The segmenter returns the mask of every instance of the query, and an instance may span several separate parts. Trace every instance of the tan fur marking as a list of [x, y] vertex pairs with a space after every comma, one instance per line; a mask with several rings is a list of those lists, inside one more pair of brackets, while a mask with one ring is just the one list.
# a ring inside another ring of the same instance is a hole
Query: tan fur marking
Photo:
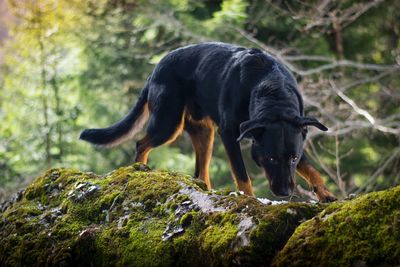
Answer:
[[[251, 179], [248, 175], [247, 177], [247, 181], [243, 181], [243, 179], [240, 179], [238, 174], [236, 173], [235, 168], [235, 167], [231, 161], [231, 160], [228, 153], [228, 157], [230, 165], [231, 173], [237, 188], [239, 191], [243, 191], [245, 195], [251, 196], [255, 196], [254, 191], [253, 193]], [[225, 151], [227, 151], [226, 146], [225, 147]]]
[[196, 157], [196, 173], [198, 173], [198, 178], [202, 179], [206, 184], [208, 189], [211, 190], [211, 182], [209, 176], [209, 166], [211, 159], [214, 140], [214, 126], [211, 119], [207, 118], [200, 121], [194, 121], [187, 117], [187, 122], [189, 126], [188, 132], [191, 138], [193, 147], [195, 151]]
[[306, 162], [300, 162], [297, 167], [297, 173], [311, 186], [312, 186], [318, 198], [321, 202], [327, 202], [335, 200], [336, 198], [333, 194], [328, 191], [325, 186], [320, 174], [313, 166]]
[[124, 135], [110, 143], [105, 145], [105, 147], [114, 147], [128, 140], [133, 138], [135, 135], [141, 131], [144, 125], [147, 121], [149, 117], [149, 110], [147, 102], [144, 106], [143, 111], [142, 113], [134, 123], [129, 131]]
[[239, 191], [243, 191], [245, 195], [251, 196], [255, 196], [255, 194], [253, 193], [251, 180], [249, 176], [248, 178], [249, 179], [245, 182], [237, 178], [235, 174], [233, 174], [233, 175], [235, 182], [236, 186]]
[[149, 137], [145, 136], [144, 138], [139, 141], [138, 142], [136, 155], [135, 162], [140, 162], [144, 164], [147, 164], [148, 160], [148, 156], [151, 150], [152, 150], [152, 146], [151, 141]]
[[[146, 135], [146, 136], [137, 143], [137, 150], [136, 155], [135, 162], [140, 162], [146, 164], [147, 164], [149, 154], [153, 148], [153, 145], [151, 141], [151, 138]], [[181, 120], [177, 127], [175, 131], [171, 136], [164, 144], [168, 144], [172, 142], [182, 133], [184, 125], [184, 112], [183, 112]]]
[[180, 136], [182, 134], [184, 127], [185, 109], [182, 114], [181, 120], [177, 126], [175, 131], [171, 136], [164, 144], [169, 144], [176, 140], [178, 136]]
[[251, 179], [249, 176], [246, 182], [238, 178], [238, 176], [235, 172], [231, 162], [230, 161], [231, 169], [231, 173], [237, 188], [239, 191], [243, 191], [245, 195], [251, 196], [255, 196], [254, 191], [253, 193]]

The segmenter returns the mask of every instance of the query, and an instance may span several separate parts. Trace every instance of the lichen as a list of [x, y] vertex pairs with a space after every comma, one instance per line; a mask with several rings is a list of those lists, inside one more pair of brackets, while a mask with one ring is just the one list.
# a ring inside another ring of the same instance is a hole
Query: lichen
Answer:
[[137, 164], [122, 168], [102, 176], [70, 169], [51, 169], [38, 178], [13, 201], [0, 207], [0, 250], [0, 266], [62, 265], [97, 266], [190, 266], [254, 266], [267, 265], [275, 254], [285, 243], [299, 224], [317, 214], [321, 209], [320, 205], [301, 203], [289, 203], [281, 205], [266, 205], [251, 197], [223, 192], [218, 194], [207, 191], [204, 183], [187, 175], [162, 171], [151, 171], [146, 165]]
[[337, 203], [328, 207], [317, 216], [299, 226], [293, 235], [274, 260], [274, 266], [310, 266], [316, 264], [320, 266], [400, 266], [400, 186], [387, 191], [370, 193], [348, 202]]

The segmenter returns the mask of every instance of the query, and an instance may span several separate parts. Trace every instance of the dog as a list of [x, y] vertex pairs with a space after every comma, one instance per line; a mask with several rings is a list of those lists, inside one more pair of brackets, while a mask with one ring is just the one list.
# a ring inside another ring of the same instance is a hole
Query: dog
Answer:
[[212, 154], [214, 135], [216, 125], [229, 159], [232, 174], [238, 190], [243, 191], [246, 195], [254, 196], [250, 178], [247, 173], [242, 157], [239, 143], [244, 137], [252, 140], [251, 155], [257, 165], [263, 168], [269, 181], [270, 188], [276, 196], [287, 196], [292, 194], [294, 188], [296, 170], [310, 185], [321, 202], [335, 201], [335, 196], [326, 189], [319, 173], [309, 162], [303, 152], [303, 145], [307, 132], [307, 126], [313, 126], [323, 131], [329, 130], [315, 118], [304, 116], [303, 100], [298, 90], [295, 78], [279, 61], [268, 54], [256, 48], [246, 48], [218, 42], [209, 42], [182, 47], [172, 51], [163, 58], [154, 69], [141, 92], [136, 104], [123, 119], [107, 128], [83, 130], [79, 138], [99, 146], [112, 147], [134, 137], [148, 121], [146, 136], [137, 142], [135, 162], [147, 164], [149, 152], [155, 147], [172, 142], [185, 130], [190, 136], [196, 156], [195, 176], [203, 180], [210, 190], [209, 166]]

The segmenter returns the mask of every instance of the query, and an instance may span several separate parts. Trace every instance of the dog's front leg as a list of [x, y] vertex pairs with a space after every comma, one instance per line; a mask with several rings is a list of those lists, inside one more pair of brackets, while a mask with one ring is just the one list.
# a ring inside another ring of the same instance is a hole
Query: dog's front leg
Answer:
[[232, 173], [234, 179], [238, 190], [243, 192], [247, 195], [254, 196], [252, 189], [251, 179], [247, 174], [241, 153], [239, 142], [236, 139], [235, 135], [230, 132], [224, 131], [219, 131], [222, 140], [227, 154], [229, 159]]
[[305, 179], [308, 183], [312, 187], [318, 198], [321, 202], [331, 202], [336, 200], [337, 199], [333, 194], [329, 192], [325, 186], [320, 174], [308, 161], [305, 155], [303, 154], [298, 165], [297, 166], [297, 171], [303, 179]]

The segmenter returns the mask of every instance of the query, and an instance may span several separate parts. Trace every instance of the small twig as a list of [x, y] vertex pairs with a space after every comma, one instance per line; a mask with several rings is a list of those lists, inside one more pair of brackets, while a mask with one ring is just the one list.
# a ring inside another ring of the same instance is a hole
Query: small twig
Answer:
[[336, 172], [336, 178], [338, 182], [338, 186], [343, 196], [346, 196], [347, 194], [346, 190], [346, 186], [345, 182], [342, 177], [341, 170], [340, 162], [339, 149], [339, 140], [338, 135], [335, 135], [335, 154]]
[[314, 192], [304, 189], [301, 185], [297, 185], [297, 187], [296, 187], [300, 195], [302, 195], [306, 196], [311, 199], [317, 201], [318, 201], [318, 198]]

